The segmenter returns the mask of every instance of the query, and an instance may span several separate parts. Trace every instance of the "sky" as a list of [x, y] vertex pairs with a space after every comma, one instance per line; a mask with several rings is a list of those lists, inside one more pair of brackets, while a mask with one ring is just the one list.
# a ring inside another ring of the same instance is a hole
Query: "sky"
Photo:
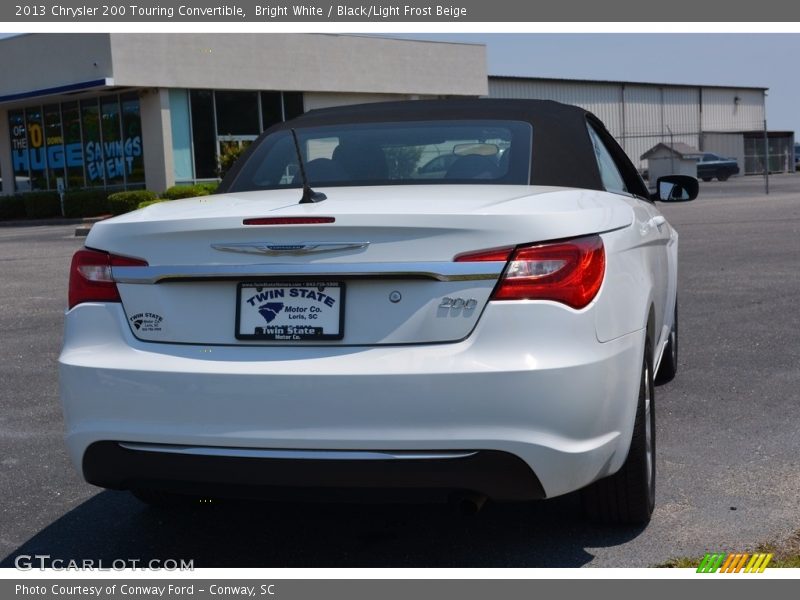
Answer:
[[474, 33], [452, 34], [385, 34], [385, 37], [486, 44], [489, 75], [496, 75], [613, 80], [636, 82], [699, 84], [769, 88], [767, 99], [768, 129], [795, 131], [800, 142], [800, 34], [740, 34], [718, 33], [686, 34], [633, 34], [611, 33], [585, 34], [484, 34]]

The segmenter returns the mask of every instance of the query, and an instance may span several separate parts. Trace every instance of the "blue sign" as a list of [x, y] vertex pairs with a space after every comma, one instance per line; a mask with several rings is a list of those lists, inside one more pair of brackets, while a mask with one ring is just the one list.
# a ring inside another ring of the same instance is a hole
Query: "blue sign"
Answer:
[[101, 181], [105, 178], [110, 179], [132, 174], [134, 158], [142, 156], [142, 145], [140, 135], [121, 141], [100, 143], [91, 141], [86, 144], [85, 151], [80, 142], [65, 144], [57, 144], [32, 148], [15, 148], [11, 151], [14, 172], [26, 172], [30, 170], [60, 169], [66, 167], [86, 167], [86, 174], [89, 181]]

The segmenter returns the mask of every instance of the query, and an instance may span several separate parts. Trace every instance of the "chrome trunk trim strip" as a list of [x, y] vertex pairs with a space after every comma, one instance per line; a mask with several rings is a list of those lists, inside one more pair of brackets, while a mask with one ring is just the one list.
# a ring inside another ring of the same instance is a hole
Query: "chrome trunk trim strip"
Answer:
[[152, 284], [169, 281], [208, 279], [237, 280], [255, 278], [298, 277], [354, 278], [418, 278], [442, 281], [491, 280], [499, 277], [506, 265], [504, 261], [488, 261], [484, 262], [389, 262], [363, 263], [264, 264], [236, 265], [189, 265], [134, 267], [112, 267], [115, 282], [130, 284]]

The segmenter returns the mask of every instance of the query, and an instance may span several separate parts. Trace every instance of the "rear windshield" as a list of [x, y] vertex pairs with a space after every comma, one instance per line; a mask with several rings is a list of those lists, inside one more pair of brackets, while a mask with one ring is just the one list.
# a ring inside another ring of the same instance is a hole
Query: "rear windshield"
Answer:
[[[530, 179], [532, 126], [525, 122], [489, 120], [444, 120], [404, 122], [349, 124], [295, 129], [309, 182], [313, 187], [338, 186], [459, 183], [474, 184], [528, 184]], [[290, 130], [282, 130], [264, 138], [242, 167], [228, 191], [244, 191], [300, 187], [302, 182], [295, 145]]]

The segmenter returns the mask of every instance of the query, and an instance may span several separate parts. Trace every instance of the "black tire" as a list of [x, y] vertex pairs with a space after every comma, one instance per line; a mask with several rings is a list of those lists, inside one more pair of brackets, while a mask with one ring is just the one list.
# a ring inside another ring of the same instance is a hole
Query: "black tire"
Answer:
[[712, 177], [702, 177], [701, 179], [705, 182], [710, 182], [712, 179]]
[[726, 173], [718, 173], [717, 176], [718, 181], [722, 181], [721, 182], [728, 180], [730, 176], [730, 174]]
[[667, 345], [665, 346], [658, 372], [655, 379], [655, 385], [661, 385], [673, 380], [678, 370], [678, 306], [676, 301], [673, 326], [670, 332]]
[[581, 502], [584, 513], [591, 520], [607, 524], [624, 525], [643, 525], [649, 522], [655, 505], [655, 452], [656, 448], [655, 432], [654, 391], [652, 372], [652, 358], [649, 340], [645, 348], [636, 416], [630, 448], [625, 462], [619, 471], [613, 475], [597, 481], [581, 491]]

